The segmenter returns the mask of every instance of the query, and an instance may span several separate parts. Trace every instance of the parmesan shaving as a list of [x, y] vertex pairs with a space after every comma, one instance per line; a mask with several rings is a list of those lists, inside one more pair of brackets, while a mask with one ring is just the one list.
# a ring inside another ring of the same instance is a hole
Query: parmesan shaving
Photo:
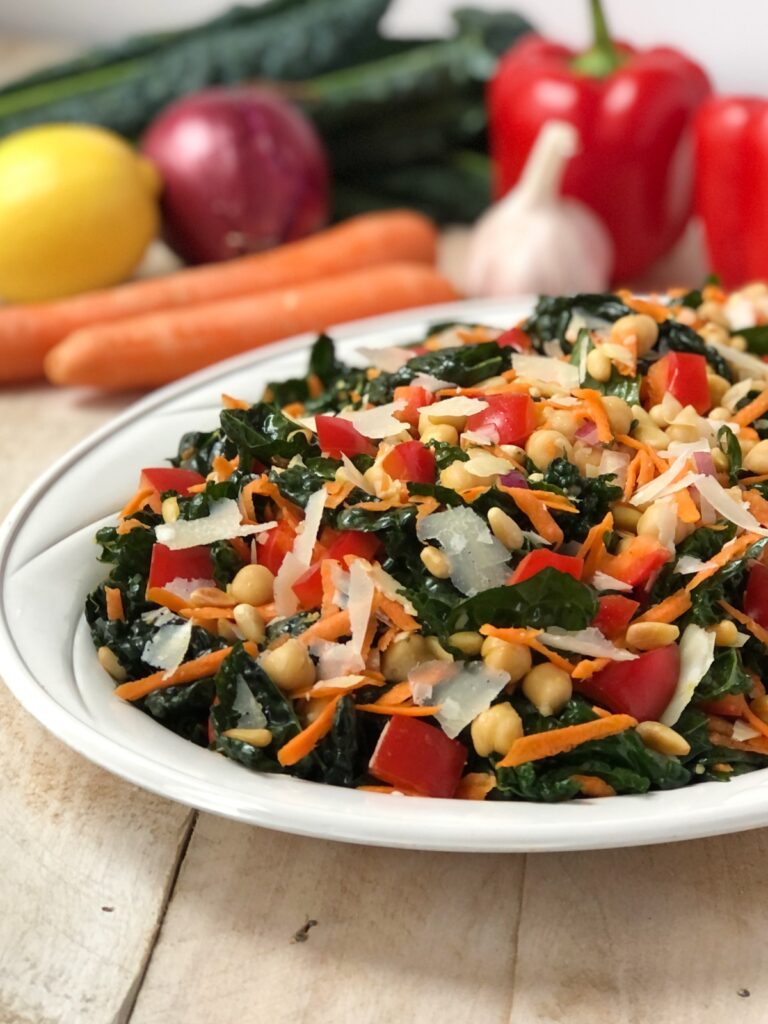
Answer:
[[212, 587], [216, 587], [216, 582], [212, 579], [185, 579], [178, 577], [164, 585], [164, 589], [177, 596], [187, 602], [191, 599], [191, 595], [195, 589]]
[[730, 387], [723, 396], [720, 403], [726, 409], [733, 411], [739, 402], [748, 395], [751, 390], [759, 390], [761, 384], [757, 383], [751, 378], [746, 378]]
[[599, 591], [614, 591], [629, 592], [633, 590], [633, 586], [607, 574], [598, 570], [594, 574], [591, 581], [594, 588]]
[[717, 563], [710, 561], [704, 561], [692, 555], [684, 555], [679, 559], [674, 568], [674, 572], [681, 575], [691, 575], [710, 568], [716, 568]]
[[298, 599], [293, 590], [294, 585], [310, 566], [313, 552], [322, 519], [327, 493], [322, 487], [310, 495], [307, 502], [304, 520], [299, 526], [292, 550], [284, 558], [274, 582], [274, 599], [277, 616], [289, 616], [296, 612], [299, 605]]
[[347, 480], [355, 486], [359, 488], [369, 495], [375, 495], [375, 490], [365, 479], [363, 475], [355, 466], [351, 459], [345, 454], [341, 452], [341, 457], [344, 469], [344, 474]]
[[742, 379], [749, 376], [759, 378], [768, 377], [768, 364], [753, 355], [739, 351], [727, 345], [708, 339], [706, 344], [716, 351], [732, 366], [740, 372]]
[[241, 522], [241, 512], [237, 500], [225, 498], [211, 503], [208, 517], [190, 520], [178, 520], [172, 523], [163, 523], [155, 527], [155, 535], [158, 542], [173, 550], [179, 550], [197, 546], [211, 544], [217, 541], [249, 536], [272, 529], [277, 524], [273, 522], [243, 526]]
[[482, 447], [487, 446], [493, 446], [499, 444], [499, 435], [497, 430], [491, 425], [475, 431], [469, 430], [462, 431], [462, 440], [469, 443]]
[[318, 660], [317, 671], [321, 679], [333, 679], [353, 674], [358, 672], [365, 668], [365, 664], [361, 656], [353, 650], [351, 642], [341, 643], [319, 640], [310, 644], [310, 653]]
[[539, 635], [538, 639], [550, 647], [595, 658], [608, 658], [615, 661], [625, 661], [634, 660], [639, 656], [624, 649], [618, 647], [610, 641], [595, 627], [589, 627], [585, 629], [576, 631], [567, 631], [558, 627], [551, 627]]
[[366, 677], [356, 674], [345, 674], [345, 675], [319, 680], [312, 688], [310, 692], [310, 696], [320, 696], [324, 690], [335, 689], [351, 690], [360, 684]]
[[[439, 670], [442, 680], [433, 685], [412, 680], [409, 672], [409, 679], [415, 703], [425, 706], [441, 706], [434, 716], [448, 737], [454, 738], [480, 714], [488, 708], [510, 679], [508, 672], [487, 667], [482, 661], [469, 662], [437, 663], [445, 667]], [[418, 666], [422, 670], [427, 666]]]
[[192, 634], [192, 624], [191, 620], [181, 624], [163, 624], [145, 645], [142, 652], [142, 660], [147, 664], [158, 669], [165, 670], [165, 677], [169, 676], [182, 664], [190, 643]]
[[562, 358], [565, 354], [559, 339], [555, 338], [546, 340], [542, 344], [542, 348], [545, 355], [550, 358]]
[[467, 417], [482, 411], [488, 407], [489, 403], [480, 399], [458, 395], [419, 408], [419, 413], [424, 413], [427, 419], [431, 420], [435, 417], [440, 418], [446, 416]]
[[393, 346], [375, 347], [362, 346], [356, 350], [359, 354], [369, 361], [370, 365], [385, 372], [394, 373], [412, 359], [417, 354], [408, 349]]
[[637, 506], [652, 503], [669, 485], [673, 484], [676, 478], [686, 466], [687, 455], [679, 455], [665, 472], [637, 490], [630, 500], [632, 505]]
[[714, 477], [702, 475], [696, 484], [696, 489], [715, 511], [739, 527], [763, 537], [768, 537], [768, 529], [761, 527], [748, 509], [745, 503], [737, 501], [726, 491]]
[[460, 507], [426, 516], [417, 523], [417, 536], [422, 542], [437, 540], [448, 558], [450, 566], [450, 578], [459, 591], [468, 596], [504, 584], [509, 574], [509, 552], [492, 534], [485, 521], [470, 508]]
[[617, 485], [623, 488], [626, 482], [627, 476], [627, 472], [630, 459], [628, 454], [611, 450], [607, 448], [603, 450], [598, 468], [598, 475], [605, 475], [612, 474], [615, 476]]
[[360, 434], [370, 439], [380, 439], [399, 434], [405, 429], [405, 424], [393, 416], [395, 412], [404, 409], [407, 403], [401, 399], [365, 410], [339, 413], [339, 417], [350, 422]]
[[739, 719], [734, 721], [732, 733], [732, 739], [738, 742], [747, 742], [759, 737], [761, 734], [749, 724]]
[[350, 565], [349, 576], [350, 580], [348, 605], [350, 618], [351, 642], [352, 648], [355, 653], [360, 655], [363, 647], [365, 636], [370, 618], [374, 593], [374, 584], [364, 567], [356, 561]]
[[421, 387], [432, 393], [442, 389], [451, 388], [455, 386], [452, 382], [443, 380], [430, 374], [420, 372], [415, 375], [410, 382], [409, 386]]
[[680, 641], [680, 670], [676, 689], [669, 704], [659, 719], [663, 725], [674, 726], [689, 703], [697, 686], [712, 664], [714, 658], [715, 636], [698, 625], [690, 624], [685, 630]]
[[499, 475], [503, 475], [511, 471], [513, 467], [509, 461], [487, 452], [481, 452], [472, 456], [466, 461], [462, 463], [462, 467], [473, 476], [480, 477], [485, 477]]
[[512, 359], [512, 367], [519, 376], [524, 378], [542, 382], [558, 384], [568, 391], [579, 387], [580, 379], [579, 368], [569, 363], [543, 356], [519, 354], [513, 354]]
[[268, 723], [262, 707], [243, 677], [239, 675], [237, 676], [235, 697], [232, 704], [232, 710], [238, 715], [237, 728], [261, 729], [267, 727]]

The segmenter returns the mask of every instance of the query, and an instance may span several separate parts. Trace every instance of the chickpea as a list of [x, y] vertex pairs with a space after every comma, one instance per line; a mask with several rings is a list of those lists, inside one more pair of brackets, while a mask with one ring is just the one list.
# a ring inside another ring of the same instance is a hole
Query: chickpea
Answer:
[[510, 677], [509, 683], [514, 684], [524, 677], [531, 667], [531, 656], [530, 649], [525, 645], [510, 643], [495, 637], [486, 637], [481, 648], [481, 656], [488, 667], [506, 672]]
[[434, 657], [424, 637], [419, 634], [411, 634], [406, 637], [393, 641], [383, 653], [381, 661], [381, 670], [388, 682], [397, 682], [407, 679], [409, 671], [417, 665]]
[[564, 457], [570, 460], [573, 450], [569, 441], [560, 433], [554, 430], [542, 429], [533, 432], [526, 443], [525, 449], [528, 456], [539, 469], [546, 469], [552, 461], [560, 457]]
[[578, 440], [574, 446], [573, 453], [570, 460], [578, 468], [581, 475], [586, 476], [590, 475], [588, 471], [590, 467], [596, 470], [599, 466], [601, 461], [602, 453], [600, 448], [596, 446], [585, 445]]
[[543, 716], [550, 716], [559, 712], [571, 698], [573, 690], [571, 678], [566, 671], [546, 661], [534, 667], [528, 672], [523, 680], [522, 689], [525, 695]]
[[463, 654], [472, 657], [480, 654], [484, 640], [484, 638], [480, 633], [472, 631], [462, 631], [450, 635], [448, 639], [449, 645], [457, 649]]
[[638, 622], [629, 626], [626, 633], [626, 641], [628, 645], [642, 651], [649, 651], [672, 644], [679, 638], [680, 632], [679, 628], [673, 624], [654, 622]]
[[258, 565], [246, 565], [237, 572], [228, 589], [231, 595], [238, 604], [262, 605], [272, 600], [274, 584], [274, 576], [266, 566]]
[[446, 424], [434, 425], [429, 422], [425, 429], [420, 431], [420, 439], [425, 444], [430, 441], [445, 443], [454, 446], [458, 445], [459, 437], [458, 432], [455, 427]]
[[263, 644], [266, 635], [264, 619], [253, 605], [243, 603], [235, 606], [234, 611], [234, 619], [245, 640], [258, 644]]
[[670, 424], [666, 431], [666, 435], [670, 442], [679, 442], [688, 443], [696, 441], [700, 437], [698, 428], [692, 425], [681, 423]]
[[722, 402], [723, 398], [731, 386], [730, 382], [721, 376], [715, 373], [708, 373], [707, 378], [709, 391], [710, 403], [712, 407], [718, 407]]
[[658, 325], [653, 318], [645, 314], [629, 314], [620, 318], [613, 323], [610, 332], [611, 341], [621, 344], [632, 336], [636, 339], [638, 356], [644, 356], [652, 349], [658, 338]]
[[721, 304], [710, 300], [702, 303], [698, 308], [696, 312], [700, 320], [714, 323], [725, 328], [729, 328], [729, 323]]
[[579, 422], [573, 414], [564, 410], [556, 409], [549, 409], [545, 411], [546, 425], [548, 429], [553, 430], [561, 434], [572, 442], [575, 436], [579, 426]]
[[610, 379], [612, 373], [613, 367], [610, 357], [599, 348], [593, 348], [588, 354], [586, 362], [586, 367], [588, 374], [596, 380], [605, 383]]
[[735, 351], [746, 352], [748, 348], [747, 340], [741, 335], [737, 335], [730, 338], [730, 345]]
[[754, 444], [748, 452], [744, 460], [744, 468], [749, 471], [755, 474], [761, 474], [768, 473], [768, 440], [762, 440]]
[[97, 658], [102, 668], [117, 682], [122, 682], [126, 680], [127, 674], [114, 653], [107, 645], [99, 647], [97, 654]]
[[444, 552], [437, 548], [429, 545], [422, 548], [420, 555], [420, 560], [430, 574], [439, 579], [446, 579], [450, 577], [451, 571], [450, 561]]
[[710, 629], [715, 634], [715, 642], [717, 646], [733, 647], [737, 645], [739, 638], [738, 630], [734, 622], [725, 618]]
[[631, 409], [627, 402], [616, 396], [606, 396], [602, 398], [602, 403], [609, 420], [612, 431], [616, 434], [628, 434], [634, 417]]
[[764, 695], [756, 698], [750, 703], [750, 710], [762, 721], [768, 724], [768, 695]]
[[636, 532], [641, 515], [639, 510], [629, 505], [620, 504], [613, 507], [614, 524], [618, 530], [623, 530], [632, 533]]
[[746, 456], [757, 446], [758, 442], [750, 438], [738, 438], [738, 442], [740, 447], [743, 459], [746, 460]]
[[731, 413], [728, 409], [721, 406], [717, 406], [711, 410], [708, 415], [709, 418], [719, 421], [728, 421], [731, 417]]
[[427, 655], [428, 659], [449, 662], [453, 662], [454, 658], [452, 654], [444, 649], [436, 636], [430, 636], [425, 638]]
[[490, 528], [494, 536], [510, 551], [518, 550], [522, 547], [524, 540], [522, 530], [512, 517], [499, 508], [491, 508], [488, 513], [487, 517]]
[[670, 441], [668, 437], [653, 421], [647, 412], [640, 405], [632, 405], [633, 418], [637, 421], [632, 433], [635, 438], [648, 444], [655, 449], [660, 451], [668, 448]]
[[470, 731], [473, 744], [478, 755], [485, 758], [494, 752], [503, 755], [507, 754], [515, 741], [523, 736], [523, 726], [521, 718], [509, 702], [503, 702], [492, 706], [482, 712], [473, 720]]
[[706, 342], [714, 342], [719, 344], [728, 345], [731, 341], [729, 332], [723, 327], [717, 324], [709, 322], [705, 324], [698, 329], [698, 333]]
[[315, 666], [305, 646], [299, 638], [289, 638], [284, 644], [264, 654], [261, 660], [262, 667], [278, 688], [287, 692], [308, 688], [316, 681]]
[[481, 485], [484, 478], [478, 477], [467, 471], [462, 460], [456, 460], [440, 472], [440, 484], [445, 487], [458, 491], [464, 490]]
[[690, 745], [686, 739], [674, 730], [659, 722], [651, 721], [643, 721], [636, 726], [636, 732], [645, 746], [659, 753], [669, 756], [684, 756], [690, 752]]

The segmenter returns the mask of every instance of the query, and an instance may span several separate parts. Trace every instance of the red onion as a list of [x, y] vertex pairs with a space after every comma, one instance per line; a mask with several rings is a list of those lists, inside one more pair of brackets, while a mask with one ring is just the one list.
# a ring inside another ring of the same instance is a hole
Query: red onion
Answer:
[[701, 452], [693, 452], [693, 458], [698, 472], [709, 476], [716, 476], [716, 469], [711, 452]]
[[578, 428], [575, 435], [577, 439], [588, 445], [594, 446], [600, 444], [597, 426], [591, 421], [587, 421]]
[[193, 263], [216, 261], [270, 248], [310, 233], [326, 224], [328, 208], [328, 172], [324, 151], [315, 130], [302, 113], [273, 91], [255, 86], [236, 89], [211, 89], [188, 97], [170, 106], [156, 119], [143, 140], [142, 148], [157, 166], [164, 181], [162, 201], [165, 239], [183, 259]]
[[529, 485], [527, 480], [523, 474], [518, 471], [513, 470], [501, 477], [500, 481], [504, 486], [529, 489]]

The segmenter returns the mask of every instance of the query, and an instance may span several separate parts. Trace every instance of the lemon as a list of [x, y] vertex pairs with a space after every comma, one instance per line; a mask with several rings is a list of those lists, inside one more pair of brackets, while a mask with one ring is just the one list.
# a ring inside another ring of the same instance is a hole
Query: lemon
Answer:
[[25, 129], [0, 141], [0, 298], [10, 302], [29, 302], [50, 299], [108, 286], [126, 279], [137, 266], [158, 228], [159, 176], [152, 165], [115, 134], [95, 126], [54, 124]]

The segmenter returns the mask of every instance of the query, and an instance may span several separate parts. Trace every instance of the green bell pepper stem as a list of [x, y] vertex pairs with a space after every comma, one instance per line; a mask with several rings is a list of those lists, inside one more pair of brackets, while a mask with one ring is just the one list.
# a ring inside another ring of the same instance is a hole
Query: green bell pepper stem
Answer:
[[578, 56], [573, 62], [574, 69], [583, 74], [593, 77], [607, 77], [617, 69], [624, 62], [625, 58], [616, 48], [609, 32], [601, 0], [590, 0], [590, 4], [593, 28], [594, 42], [591, 48]]

